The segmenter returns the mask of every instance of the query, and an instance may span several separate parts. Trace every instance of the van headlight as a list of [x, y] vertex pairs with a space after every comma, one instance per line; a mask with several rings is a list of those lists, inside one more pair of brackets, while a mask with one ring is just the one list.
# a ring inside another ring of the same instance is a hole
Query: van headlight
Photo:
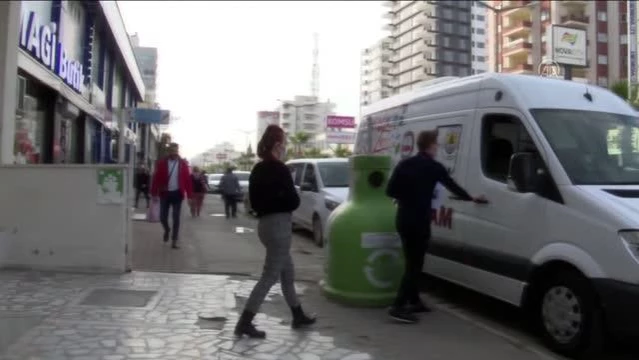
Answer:
[[639, 230], [623, 230], [619, 231], [619, 235], [627, 249], [635, 259], [635, 260], [639, 261]]
[[340, 203], [336, 201], [328, 199], [325, 200], [325, 205], [327, 209], [332, 211], [333, 210], [340, 205]]

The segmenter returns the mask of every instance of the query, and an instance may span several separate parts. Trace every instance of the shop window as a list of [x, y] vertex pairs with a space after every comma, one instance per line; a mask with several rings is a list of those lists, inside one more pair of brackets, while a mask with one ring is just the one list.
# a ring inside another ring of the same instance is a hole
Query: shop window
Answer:
[[14, 161], [18, 164], [34, 164], [50, 162], [51, 149], [51, 138], [52, 128], [50, 125], [53, 119], [53, 105], [52, 100], [56, 96], [48, 89], [26, 76], [19, 76], [19, 84], [16, 95], [18, 99], [16, 111], [16, 120], [14, 150]]

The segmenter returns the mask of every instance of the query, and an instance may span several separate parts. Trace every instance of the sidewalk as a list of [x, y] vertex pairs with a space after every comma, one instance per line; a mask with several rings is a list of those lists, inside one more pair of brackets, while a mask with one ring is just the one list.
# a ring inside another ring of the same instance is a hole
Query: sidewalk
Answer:
[[137, 272], [121, 275], [44, 274], [24, 272], [0, 272], [0, 360], [52, 359], [56, 360], [187, 359], [338, 360], [419, 360], [452, 359], [531, 360], [544, 358], [516, 346], [475, 326], [440, 311], [427, 315], [420, 325], [404, 326], [388, 323], [383, 310], [365, 309], [352, 309], [326, 301], [315, 285], [300, 286], [305, 306], [321, 314], [316, 328], [306, 331], [292, 331], [288, 325], [289, 314], [279, 294], [279, 288], [274, 288], [257, 319], [257, 324], [268, 332], [267, 340], [234, 339], [232, 329], [242, 305], [254, 284], [252, 280], [233, 279], [227, 276], [147, 273]]

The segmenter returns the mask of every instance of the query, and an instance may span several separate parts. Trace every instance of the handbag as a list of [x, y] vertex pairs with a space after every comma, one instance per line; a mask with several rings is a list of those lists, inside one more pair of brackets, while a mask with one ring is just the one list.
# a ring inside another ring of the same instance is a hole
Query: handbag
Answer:
[[160, 221], [160, 203], [159, 199], [155, 198], [154, 198], [151, 203], [147, 210], [146, 219], [149, 222], [156, 223]]

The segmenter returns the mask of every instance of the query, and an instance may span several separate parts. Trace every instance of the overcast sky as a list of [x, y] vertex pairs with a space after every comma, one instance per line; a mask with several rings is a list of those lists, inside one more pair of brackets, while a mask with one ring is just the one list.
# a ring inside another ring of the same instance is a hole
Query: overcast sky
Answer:
[[178, 1], [118, 1], [128, 32], [139, 34], [141, 46], [157, 47], [159, 52], [158, 77], [158, 100], [161, 106], [180, 118], [171, 129], [171, 133], [180, 144], [183, 156], [190, 157], [223, 141], [232, 141], [240, 151], [246, 148], [246, 135], [241, 131], [253, 131], [248, 139], [255, 145], [256, 111], [273, 110], [277, 105], [277, 99], [289, 99], [296, 95], [308, 95], [310, 91], [313, 33], [319, 33], [320, 97], [336, 102], [338, 114], [358, 116], [359, 109], [360, 51], [383, 36], [381, 15], [383, 10], [381, 1]]

